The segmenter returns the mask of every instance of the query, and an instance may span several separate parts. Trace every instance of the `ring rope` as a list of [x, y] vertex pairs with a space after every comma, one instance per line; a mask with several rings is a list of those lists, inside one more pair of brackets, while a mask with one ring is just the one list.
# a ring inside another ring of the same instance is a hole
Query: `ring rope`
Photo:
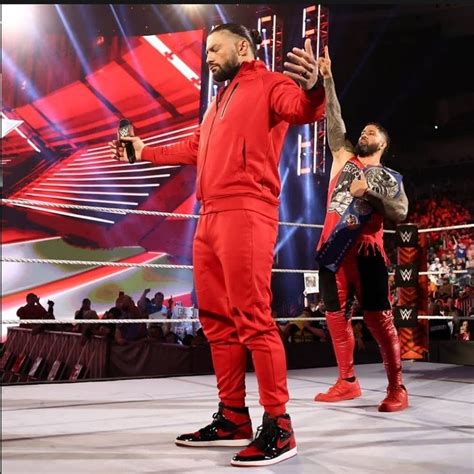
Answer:
[[[7, 257], [1, 256], [0, 261], [11, 263], [46, 263], [72, 265], [90, 265], [101, 266], [124, 267], [160, 268], [163, 269], [181, 269], [192, 270], [194, 265], [161, 264], [143, 263], [114, 262], [98, 261], [74, 260], [52, 259], [41, 259], [17, 257]], [[453, 270], [448, 272], [442, 271], [425, 271], [417, 273], [419, 276], [426, 275], [462, 274], [468, 273], [468, 270]], [[310, 269], [279, 269], [275, 268], [271, 270], [274, 273], [316, 273], [318, 270]], [[393, 272], [388, 275], [394, 275]]]
[[[55, 319], [54, 320], [42, 319], [2, 320], [1, 325], [16, 324], [109, 324], [156, 323], [179, 323], [186, 322], [199, 323], [199, 319], [195, 318], [171, 319], [143, 319], [85, 319], [84, 320], [68, 319], [61, 320]], [[325, 321], [326, 317], [294, 317], [292, 318], [274, 318], [275, 321]], [[465, 317], [461, 316], [457, 317], [450, 316], [428, 315], [418, 315], [418, 319], [444, 319], [456, 320], [465, 319], [471, 320], [474, 317]], [[364, 320], [363, 316], [357, 316], [350, 318], [353, 320]]]
[[[189, 218], [197, 219], [201, 216], [197, 214], [174, 213], [170, 212], [154, 211], [131, 209], [123, 209], [102, 207], [67, 204], [47, 202], [38, 200], [1, 199], [3, 204], [24, 205], [40, 205], [48, 207], [56, 207], [68, 209], [85, 210], [123, 215], [128, 214], [132, 214], [154, 216], [168, 217]], [[324, 225], [292, 222], [279, 222], [279, 225], [304, 227], [311, 228], [322, 228]]]
[[[0, 201], [4, 204], [23, 205], [27, 204], [36, 205], [40, 205], [48, 207], [56, 207], [68, 209], [85, 210], [123, 215], [128, 214], [146, 215], [166, 217], [191, 218], [198, 219], [201, 215], [195, 214], [176, 213], [157, 211], [152, 211], [133, 209], [123, 209], [102, 207], [68, 204], [48, 202], [38, 200], [16, 199], [6, 199], [4, 198]], [[421, 233], [470, 228], [474, 228], [474, 223], [451, 226], [433, 228], [419, 229], [418, 232]], [[313, 228], [323, 228], [322, 224], [314, 224], [291, 222], [285, 222], [283, 221], [278, 223], [280, 225]], [[395, 230], [384, 230], [385, 233], [395, 233]]]
[[419, 233], [436, 232], [448, 230], [465, 229], [474, 227], [474, 223], [468, 223], [470, 224], [465, 224], [450, 226], [433, 228], [419, 229], [418, 231]]
[[[39, 263], [43, 264], [46, 263], [72, 265], [90, 265], [101, 266], [124, 267], [158, 268], [165, 269], [179, 269], [192, 270], [194, 265], [161, 264], [143, 263], [113, 262], [97, 261], [73, 260], [51, 259], [39, 259], [16, 257], [5, 257], [1, 256], [0, 261], [11, 263]], [[279, 273], [299, 273], [314, 272], [314, 270], [296, 269], [272, 269], [272, 272]]]

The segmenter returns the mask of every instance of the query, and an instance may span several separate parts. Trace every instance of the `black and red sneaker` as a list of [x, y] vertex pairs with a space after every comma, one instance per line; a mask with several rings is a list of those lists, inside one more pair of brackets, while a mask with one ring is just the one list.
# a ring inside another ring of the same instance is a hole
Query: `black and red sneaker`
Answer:
[[214, 421], [210, 424], [196, 432], [181, 435], [176, 438], [175, 443], [182, 446], [204, 447], [215, 446], [226, 446], [231, 447], [246, 446], [253, 440], [253, 433], [251, 421], [247, 407], [240, 408], [223, 406], [220, 402], [218, 412], [213, 414]]
[[233, 457], [231, 464], [235, 466], [263, 466], [275, 464], [294, 456], [297, 454], [297, 450], [295, 438], [291, 424], [290, 416], [286, 414], [275, 417], [270, 416], [268, 413], [264, 413], [262, 425], [258, 428], [255, 440], [250, 443], [249, 446], [241, 451]]

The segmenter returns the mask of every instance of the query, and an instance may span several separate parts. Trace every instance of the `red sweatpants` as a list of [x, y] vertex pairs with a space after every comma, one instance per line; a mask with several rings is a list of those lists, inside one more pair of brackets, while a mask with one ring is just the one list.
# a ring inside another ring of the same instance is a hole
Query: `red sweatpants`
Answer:
[[268, 413], [275, 415], [284, 413], [288, 399], [286, 359], [283, 344], [276, 325], [271, 316], [270, 304], [272, 296], [270, 286], [274, 247], [277, 234], [277, 221], [257, 212], [246, 210], [230, 210], [201, 215], [195, 235], [193, 251], [195, 284], [198, 302], [200, 319], [204, 332], [210, 343], [220, 401], [229, 406], [245, 406], [245, 390], [246, 347], [250, 350], [259, 387], [260, 402]]

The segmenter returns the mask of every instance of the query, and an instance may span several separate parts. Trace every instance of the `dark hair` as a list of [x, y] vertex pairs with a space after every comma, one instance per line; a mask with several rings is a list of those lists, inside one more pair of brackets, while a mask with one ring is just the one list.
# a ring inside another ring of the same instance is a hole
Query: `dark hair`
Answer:
[[391, 139], [386, 129], [380, 123], [374, 122], [369, 122], [365, 125], [371, 125], [376, 127], [380, 133], [384, 135], [385, 137], [386, 142], [386, 146], [383, 154], [386, 154], [390, 146]]
[[109, 319], [120, 319], [121, 315], [122, 314], [120, 309], [115, 307], [111, 307], [107, 312], [109, 316], [110, 315], [113, 317], [111, 318], [106, 318]]
[[231, 23], [226, 23], [217, 26], [213, 28], [209, 35], [221, 31], [227, 31], [248, 41], [250, 45], [253, 54], [256, 59], [257, 56], [257, 46], [262, 43], [262, 38], [258, 30], [251, 30], [244, 26], [239, 24]]
[[26, 300], [30, 299], [30, 297], [36, 297], [36, 294], [34, 293], [28, 293], [26, 297]]

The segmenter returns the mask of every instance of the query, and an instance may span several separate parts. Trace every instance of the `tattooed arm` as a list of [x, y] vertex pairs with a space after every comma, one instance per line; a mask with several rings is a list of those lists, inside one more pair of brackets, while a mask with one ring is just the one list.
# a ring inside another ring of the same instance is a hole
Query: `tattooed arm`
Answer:
[[324, 78], [324, 84], [326, 95], [326, 105], [327, 131], [328, 143], [334, 159], [333, 164], [333, 170], [336, 165], [339, 170], [344, 165], [346, 161], [354, 155], [354, 148], [346, 136], [346, 128], [342, 117], [340, 104], [336, 93], [334, 81], [331, 69], [331, 61], [327, 46], [325, 46], [325, 56], [318, 59], [318, 64], [320, 71]]
[[403, 183], [401, 183], [400, 191], [396, 197], [390, 198], [383, 196], [372, 189], [368, 188], [363, 195], [363, 198], [369, 202], [374, 208], [380, 212], [387, 218], [397, 223], [403, 222], [406, 219], [408, 211], [408, 200], [404, 188]]
[[369, 202], [373, 208], [382, 214], [387, 218], [397, 223], [403, 222], [406, 219], [408, 211], [408, 199], [404, 189], [403, 182], [400, 183], [400, 191], [395, 197], [391, 198], [380, 193], [370, 187], [363, 172], [361, 172], [360, 179], [354, 179], [350, 186], [350, 192], [352, 196], [363, 199]]

